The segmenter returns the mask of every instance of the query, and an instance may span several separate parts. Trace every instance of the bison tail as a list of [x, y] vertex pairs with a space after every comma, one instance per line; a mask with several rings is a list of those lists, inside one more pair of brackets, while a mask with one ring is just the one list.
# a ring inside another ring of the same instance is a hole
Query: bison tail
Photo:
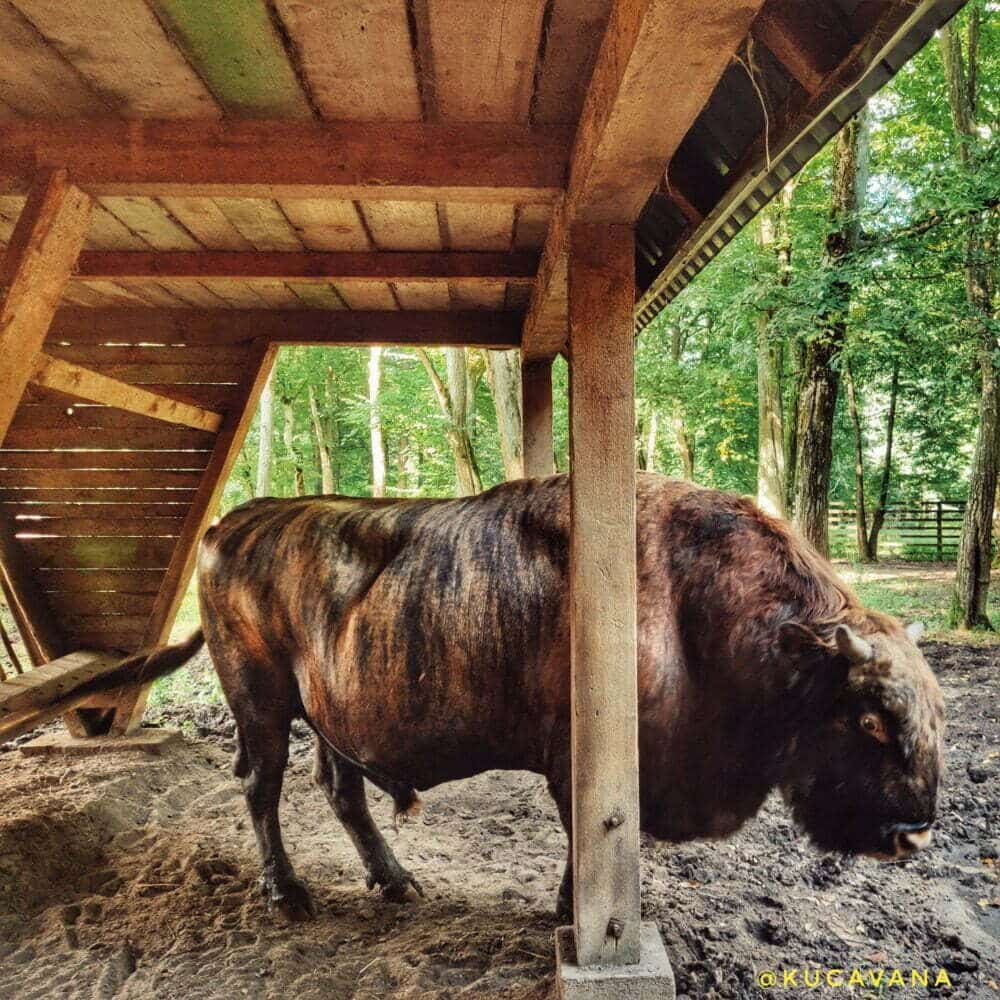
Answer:
[[203, 629], [199, 628], [185, 639], [176, 644], [142, 650], [122, 660], [115, 669], [96, 678], [79, 689], [81, 693], [93, 693], [135, 684], [145, 684], [172, 673], [190, 661], [200, 650], [205, 643]]

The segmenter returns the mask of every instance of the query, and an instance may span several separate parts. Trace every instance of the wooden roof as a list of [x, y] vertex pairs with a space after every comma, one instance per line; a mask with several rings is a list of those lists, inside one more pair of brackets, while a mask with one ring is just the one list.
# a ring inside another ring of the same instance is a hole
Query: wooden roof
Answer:
[[955, 0], [599, 0], [139, 0], [0, 0], [0, 241], [9, 241], [26, 196], [53, 167], [94, 199], [86, 243], [0, 448], [0, 497], [67, 647], [129, 648], [162, 639], [279, 343], [463, 343], [521, 348], [526, 358], [554, 356], [566, 343], [566, 254], [570, 232], [580, 222], [636, 226], [639, 323], [646, 322], [961, 2]]

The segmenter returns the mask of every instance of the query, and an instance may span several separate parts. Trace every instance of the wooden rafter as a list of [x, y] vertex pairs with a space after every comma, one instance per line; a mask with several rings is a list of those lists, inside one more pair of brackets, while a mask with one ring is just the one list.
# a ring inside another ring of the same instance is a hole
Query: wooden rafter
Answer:
[[124, 195], [282, 198], [286, 197], [513, 203], [553, 201], [563, 189], [569, 150], [569, 132], [559, 127], [536, 129], [521, 125], [481, 124], [252, 121], [107, 121], [7, 121], [0, 123], [0, 147], [5, 151], [0, 170], [0, 192], [17, 193], [27, 190], [40, 164], [59, 163], [69, 168], [76, 183], [95, 196]]
[[566, 343], [566, 250], [574, 223], [633, 224], [687, 131], [705, 105], [764, 0], [725, 0], [707, 5], [699, 0], [635, 0], [614, 5], [589, 88], [575, 141], [566, 196], [558, 206], [548, 233], [525, 325], [523, 349], [527, 357], [554, 356]]
[[82, 366], [40, 353], [35, 360], [30, 376], [32, 383], [91, 401], [145, 416], [212, 432], [219, 430], [223, 418], [219, 413], [164, 396], [99, 373]]
[[421, 283], [446, 281], [466, 287], [503, 281], [516, 284], [531, 284], [537, 271], [538, 255], [529, 253], [454, 252], [450, 253], [418, 252], [157, 252], [92, 252], [82, 252], [75, 273], [76, 278], [108, 280], [190, 280], [221, 279], [228, 280], [267, 279], [303, 282], [360, 281]]
[[63, 308], [55, 315], [49, 339], [74, 343], [126, 343], [139, 341], [151, 344], [222, 344], [256, 337], [279, 345], [318, 344], [346, 346], [368, 344], [435, 346], [467, 346], [504, 349], [520, 346], [522, 314], [481, 310], [418, 311], [360, 310], [159, 310], [136, 308], [111, 309]]

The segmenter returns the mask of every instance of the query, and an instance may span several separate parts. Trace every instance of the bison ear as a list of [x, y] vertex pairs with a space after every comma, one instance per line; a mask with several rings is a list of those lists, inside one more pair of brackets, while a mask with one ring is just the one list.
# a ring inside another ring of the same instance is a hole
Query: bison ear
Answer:
[[798, 621], [786, 621], [779, 626], [778, 635], [779, 648], [785, 653], [791, 655], [801, 654], [821, 648], [826, 645], [812, 629]]
[[924, 634], [925, 630], [924, 622], [913, 622], [905, 627], [905, 631], [909, 639], [916, 644], [920, 641]]
[[846, 625], [840, 624], [835, 628], [834, 637], [838, 651], [852, 664], [862, 664], [867, 663], [874, 659], [875, 653], [872, 645]]

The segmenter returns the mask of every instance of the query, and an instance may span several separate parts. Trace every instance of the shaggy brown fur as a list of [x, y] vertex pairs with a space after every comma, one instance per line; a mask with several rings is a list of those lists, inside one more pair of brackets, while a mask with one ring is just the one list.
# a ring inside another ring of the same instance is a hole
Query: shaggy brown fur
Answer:
[[[263, 885], [271, 900], [296, 917], [312, 912], [308, 893], [295, 879], [281, 843], [277, 808], [292, 718], [304, 717], [317, 733], [317, 778], [359, 850], [370, 884], [400, 898], [414, 881], [398, 864], [367, 812], [363, 776], [391, 792], [401, 810], [414, 807], [417, 790], [493, 768], [529, 769], [545, 775], [568, 831], [570, 826], [569, 659], [567, 604], [568, 479], [554, 478], [507, 483], [477, 497], [445, 501], [376, 501], [326, 497], [255, 501], [229, 514], [203, 541], [200, 563], [200, 598], [207, 643], [241, 735], [236, 771], [243, 778], [264, 864]], [[900, 829], [922, 829], [934, 819], [942, 727], [942, 701], [933, 675], [898, 621], [864, 609], [827, 563], [788, 529], [743, 499], [646, 474], [638, 480], [638, 621], [642, 829], [671, 841], [730, 835], [757, 811], [770, 789], [780, 788], [809, 834], [826, 850], [896, 854]], [[836, 633], [842, 624], [871, 645], [875, 657], [859, 664], [837, 651]], [[877, 740], [858, 723], [872, 714], [880, 721]], [[559, 905], [571, 901], [571, 872], [567, 869]], [[161, 673], [175, 662], [161, 655]]]

